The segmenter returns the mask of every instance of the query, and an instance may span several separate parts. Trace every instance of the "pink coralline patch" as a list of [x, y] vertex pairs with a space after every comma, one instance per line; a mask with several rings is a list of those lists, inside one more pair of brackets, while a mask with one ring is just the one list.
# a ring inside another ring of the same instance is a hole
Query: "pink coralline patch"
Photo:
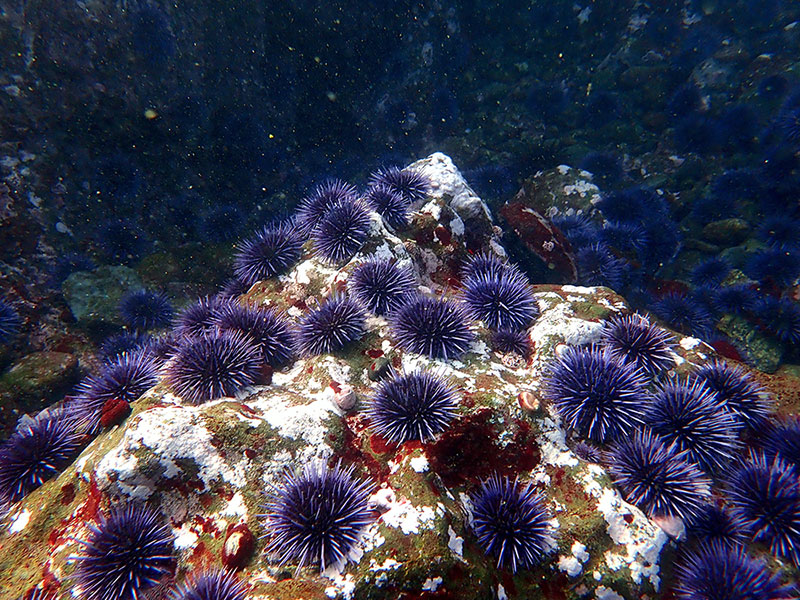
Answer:
[[522, 189], [512, 202], [506, 204], [499, 210], [502, 216], [529, 250], [535, 254], [550, 268], [564, 275], [568, 280], [573, 282], [577, 280], [577, 271], [574, 258], [569, 250], [569, 243], [559, 229], [555, 227], [539, 213], [525, 204], [525, 193]]
[[226, 568], [237, 570], [242, 569], [249, 560], [253, 552], [255, 544], [255, 539], [246, 523], [241, 523], [234, 525], [232, 524], [228, 526], [226, 536], [221, 555], [221, 561]]

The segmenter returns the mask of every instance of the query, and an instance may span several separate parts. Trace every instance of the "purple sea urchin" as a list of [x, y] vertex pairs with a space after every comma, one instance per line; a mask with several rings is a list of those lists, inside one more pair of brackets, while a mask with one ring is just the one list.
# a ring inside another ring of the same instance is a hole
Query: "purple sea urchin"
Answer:
[[483, 251], [469, 257], [464, 263], [462, 267], [462, 280], [476, 279], [483, 277], [502, 277], [526, 279], [517, 266], [511, 263], [505, 262], [492, 252]]
[[733, 366], [723, 361], [716, 361], [703, 365], [695, 372], [695, 376], [704, 381], [705, 385], [715, 392], [718, 398], [730, 412], [752, 430], [758, 430], [765, 425], [771, 414], [771, 403], [766, 399], [764, 389], [751, 378], [744, 370], [737, 366]]
[[693, 295], [677, 292], [670, 292], [659, 299], [652, 306], [652, 311], [672, 328], [686, 334], [696, 333], [704, 334], [710, 331], [713, 325], [713, 317], [702, 303], [698, 302]]
[[754, 541], [765, 543], [776, 556], [790, 559], [796, 566], [800, 566], [800, 481], [797, 473], [791, 465], [778, 455], [771, 460], [763, 453], [751, 451], [749, 459], [736, 470], [730, 478], [728, 494], [735, 513], [743, 520]]
[[800, 344], [800, 304], [788, 298], [763, 297], [757, 304], [755, 311], [760, 323], [761, 328], [784, 344]]
[[18, 333], [22, 323], [20, 316], [11, 303], [4, 299], [0, 298], [0, 344], [5, 344], [12, 340]]
[[152, 336], [144, 333], [123, 331], [117, 334], [111, 335], [100, 343], [100, 354], [104, 361], [112, 361], [117, 359], [123, 353], [136, 351], [151, 342]]
[[545, 380], [545, 397], [553, 404], [567, 427], [579, 435], [600, 443], [614, 440], [642, 423], [644, 409], [650, 400], [646, 388], [647, 380], [644, 373], [631, 364], [621, 362], [599, 347], [584, 348], [568, 347], [552, 362]]
[[620, 290], [625, 280], [626, 263], [613, 254], [609, 246], [602, 242], [599, 242], [591, 245], [578, 248], [575, 254], [579, 281], [582, 285], [591, 286], [606, 286], [615, 290]]
[[673, 343], [671, 334], [665, 330], [655, 325], [642, 315], [636, 313], [628, 315], [617, 316], [606, 322], [602, 336], [602, 343], [612, 357], [634, 365], [649, 374], [656, 374], [673, 364], [672, 351]]
[[281, 564], [292, 562], [300, 567], [318, 563], [321, 572], [329, 566], [346, 561], [351, 550], [356, 546], [363, 531], [373, 520], [367, 502], [373, 482], [354, 478], [352, 466], [343, 468], [338, 464], [330, 468], [324, 463], [308, 463], [299, 471], [286, 470], [266, 506], [265, 514], [269, 553], [276, 555]]
[[78, 423], [61, 410], [40, 412], [35, 418], [26, 420], [0, 447], [0, 502], [16, 502], [54, 476], [62, 469], [67, 466], [80, 447], [83, 437], [78, 428]]
[[491, 341], [491, 348], [497, 352], [507, 354], [514, 353], [525, 359], [529, 358], [533, 350], [531, 341], [528, 332], [524, 331], [505, 329], [501, 329], [492, 333]]
[[122, 298], [119, 308], [120, 316], [125, 324], [134, 329], [144, 331], [165, 327], [170, 324], [173, 316], [173, 307], [168, 297], [162, 292], [157, 292], [146, 290], [139, 290], [128, 293]]
[[302, 247], [302, 239], [290, 224], [282, 223], [265, 227], [250, 238], [240, 243], [234, 261], [234, 272], [237, 279], [248, 287], [259, 281], [268, 279], [274, 276], [285, 272], [301, 257]]
[[316, 228], [330, 208], [340, 202], [348, 202], [355, 201], [358, 197], [356, 189], [350, 184], [338, 179], [332, 179], [315, 187], [311, 194], [302, 200], [297, 210], [295, 221], [300, 233], [307, 236]]
[[301, 356], [311, 356], [338, 351], [361, 338], [365, 331], [365, 312], [355, 300], [344, 295], [334, 295], [323, 301], [318, 308], [310, 311], [303, 316], [298, 325], [295, 337], [295, 349]]
[[784, 460], [793, 465], [800, 476], [800, 416], [796, 415], [789, 415], [784, 417], [776, 423], [770, 425], [768, 430], [761, 443], [761, 445], [767, 457], [771, 460], [777, 455], [781, 456]]
[[147, 506], [134, 504], [114, 507], [108, 517], [102, 518], [97, 526], [90, 525], [91, 535], [87, 541], [77, 540], [83, 547], [83, 554], [76, 557], [77, 565], [75, 577], [83, 597], [95, 600], [138, 600], [146, 590], [152, 587], [173, 568], [174, 536], [159, 514]]
[[779, 577], [773, 574], [763, 560], [751, 558], [742, 546], [727, 546], [718, 542], [711, 542], [687, 553], [678, 562], [676, 568], [677, 581], [674, 588], [676, 596], [679, 600], [787, 600], [796, 597], [796, 591], [792, 586], [782, 584]]
[[469, 313], [474, 319], [483, 321], [488, 328], [496, 330], [500, 329], [525, 330], [539, 314], [538, 306], [528, 283], [524, 277], [504, 274], [498, 275], [483, 275], [464, 279], [463, 300]]
[[533, 567], [541, 561], [555, 542], [553, 528], [550, 522], [551, 516], [545, 505], [544, 497], [536, 491], [530, 482], [522, 484], [516, 477], [513, 481], [495, 474], [485, 481], [472, 496], [472, 528], [480, 545], [486, 554], [497, 559], [497, 568], [510, 568], [512, 572]]
[[771, 281], [780, 287], [787, 287], [793, 285], [800, 275], [800, 253], [796, 250], [783, 247], [771, 247], [753, 253], [747, 262], [744, 271], [750, 277], [761, 282]]
[[219, 296], [203, 297], [185, 308], [178, 314], [175, 328], [176, 334], [182, 337], [191, 337], [198, 336], [213, 332], [216, 326], [216, 320], [219, 310], [233, 301], [229, 297]]
[[410, 268], [397, 266], [394, 261], [383, 259], [371, 259], [355, 267], [348, 283], [348, 288], [352, 296], [371, 313], [378, 315], [386, 315], [399, 306], [406, 297], [415, 290], [416, 279]]
[[190, 575], [186, 582], [170, 596], [170, 600], [247, 600], [247, 589], [245, 583], [240, 581], [233, 570], [213, 569], [197, 574]]
[[401, 169], [397, 167], [388, 167], [390, 168], [381, 169], [372, 174], [369, 179], [369, 187], [386, 186], [395, 191], [400, 193], [409, 204], [426, 198], [431, 188], [431, 183], [427, 176], [417, 169], [409, 168]]
[[710, 495], [711, 480], [689, 459], [688, 453], [679, 451], [675, 444], [667, 444], [648, 429], [638, 430], [631, 436], [618, 440], [609, 452], [609, 473], [628, 501], [637, 506], [650, 516], [688, 518], [694, 516], [707, 501]]
[[702, 506], [686, 525], [688, 536], [703, 543], [719, 543], [729, 546], [744, 545], [747, 540], [747, 528], [744, 519], [740, 516], [712, 502]]
[[758, 296], [757, 293], [745, 284], [735, 284], [728, 286], [724, 286], [714, 291], [713, 302], [714, 308], [719, 312], [737, 315], [744, 315], [752, 312], [756, 309]]
[[217, 312], [215, 322], [220, 331], [238, 331], [248, 336], [255, 342], [259, 349], [264, 362], [275, 368], [283, 366], [290, 362], [292, 355], [293, 332], [288, 320], [281, 314], [271, 309], [259, 309], [247, 307], [234, 303], [222, 306]]
[[347, 261], [362, 247], [368, 236], [370, 225], [370, 215], [362, 202], [357, 200], [340, 201], [330, 207], [321, 220], [312, 235], [315, 250], [318, 255], [330, 264], [337, 264]]
[[731, 271], [731, 264], [725, 259], [718, 257], [713, 257], [699, 263], [692, 269], [691, 276], [692, 283], [696, 286], [719, 286]]
[[408, 224], [408, 216], [410, 205], [410, 200], [398, 191], [386, 185], [380, 184], [369, 189], [365, 195], [364, 199], [372, 210], [380, 214], [386, 224], [397, 230], [405, 228]]
[[221, 397], [231, 396], [241, 389], [255, 382], [260, 372], [261, 356], [258, 347], [249, 337], [238, 331], [223, 331], [185, 339], [177, 349], [167, 368], [166, 379], [173, 391], [185, 401], [196, 404]]
[[394, 339], [400, 347], [407, 351], [425, 355], [432, 358], [450, 359], [457, 358], [465, 353], [469, 348], [474, 336], [469, 328], [466, 313], [458, 303], [445, 299], [436, 299], [417, 294], [410, 297], [389, 316], [390, 325]]
[[89, 433], [95, 433], [100, 430], [103, 407], [108, 403], [114, 401], [122, 401], [130, 403], [138, 399], [141, 395], [158, 382], [158, 366], [155, 359], [143, 349], [130, 353], [124, 353], [105, 365], [99, 374], [87, 377], [78, 384], [72, 406], [85, 422]]
[[390, 379], [383, 380], [378, 386], [373, 395], [367, 410], [372, 429], [390, 442], [399, 443], [415, 440], [426, 442], [445, 430], [455, 416], [458, 405], [458, 395], [455, 389], [446, 381], [428, 372], [419, 371], [405, 374], [396, 374]]
[[706, 387], [702, 380], [694, 379], [685, 381], [671, 380], [661, 385], [655, 390], [652, 406], [648, 409], [645, 420], [650, 428], [667, 443], [674, 443], [679, 450], [688, 452], [689, 458], [707, 472], [722, 472], [730, 462], [738, 449], [737, 437], [741, 424], [730, 412], [726, 410], [724, 404], [710, 388]]

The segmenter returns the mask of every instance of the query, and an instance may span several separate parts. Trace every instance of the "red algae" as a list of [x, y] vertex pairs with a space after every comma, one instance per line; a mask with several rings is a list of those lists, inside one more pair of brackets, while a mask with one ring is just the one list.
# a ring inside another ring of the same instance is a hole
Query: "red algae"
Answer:
[[230, 524], [226, 532], [226, 536], [221, 555], [221, 561], [225, 567], [229, 569], [240, 570], [246, 565], [252, 555], [255, 545], [255, 538], [246, 523]]
[[439, 475], [446, 486], [455, 486], [470, 482], [476, 483], [495, 472], [509, 475], [531, 470], [539, 463], [540, 453], [530, 426], [526, 421], [514, 420], [511, 425], [514, 435], [511, 441], [504, 445], [498, 444], [499, 432], [491, 422], [492, 410], [484, 408], [455, 422], [437, 441], [426, 446], [431, 469]]
[[100, 417], [100, 422], [103, 427], [108, 427], [119, 424], [126, 419], [131, 412], [131, 408], [128, 402], [123, 399], [113, 398], [106, 401], [101, 408]]
[[726, 358], [742, 362], [745, 360], [733, 344], [725, 340], [716, 340], [709, 343], [718, 354]]
[[389, 475], [389, 467], [378, 460], [368, 452], [363, 451], [363, 437], [366, 433], [366, 425], [360, 415], [349, 415], [343, 421], [344, 437], [341, 450], [338, 454], [346, 464], [359, 464], [363, 465], [375, 481], [385, 481]]
[[52, 546], [57, 546], [70, 537], [67, 533], [68, 529], [78, 523], [83, 523], [89, 521], [97, 521], [98, 516], [102, 499], [102, 493], [99, 488], [93, 473], [91, 474], [86, 499], [72, 515], [62, 520], [59, 527], [53, 529], [48, 537], [48, 543]]
[[70, 505], [75, 498], [75, 487], [73, 483], [67, 483], [61, 487], [60, 501], [62, 505]]
[[447, 228], [442, 225], [438, 225], [434, 231], [435, 240], [436, 238], [443, 246], [447, 246], [451, 244], [452, 238], [452, 234]]

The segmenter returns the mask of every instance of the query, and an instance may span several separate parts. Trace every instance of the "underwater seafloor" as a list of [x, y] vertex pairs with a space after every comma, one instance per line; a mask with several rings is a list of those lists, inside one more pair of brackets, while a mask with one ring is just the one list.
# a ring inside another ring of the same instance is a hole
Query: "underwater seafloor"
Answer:
[[0, 600], [151, 600], [529, 598], [777, 600], [800, 597], [800, 4], [786, 0], [393, 3], [255, 3], [24, 0], [0, 6]]

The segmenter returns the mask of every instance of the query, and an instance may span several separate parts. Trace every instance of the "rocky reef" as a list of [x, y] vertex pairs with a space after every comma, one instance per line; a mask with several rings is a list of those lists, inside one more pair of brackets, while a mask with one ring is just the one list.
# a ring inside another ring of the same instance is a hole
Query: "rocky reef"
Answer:
[[[527, 330], [528, 353], [499, 352], [491, 331], [473, 320], [468, 350], [456, 359], [434, 359], [400, 348], [389, 317], [367, 316], [364, 336], [336, 352], [298, 358], [285, 367], [265, 368], [254, 384], [234, 394], [197, 404], [176, 395], [162, 369], [157, 384], [130, 404], [130, 414], [122, 422], [103, 429], [68, 467], [17, 502], [8, 504], [0, 536], [0, 585], [4, 598], [24, 598], [37, 587], [59, 598], [71, 598], [85, 542], [113, 505], [146, 504], [164, 516], [174, 537], [175, 561], [148, 591], [149, 598], [162, 598], [189, 574], [223, 566], [236, 570], [251, 599], [340, 598], [500, 598], [596, 599], [665, 598], [672, 594], [673, 560], [687, 536], [682, 523], [650, 514], [627, 501], [610, 476], [604, 451], [575, 448], [579, 438], [566, 428], [544, 387], [551, 363], [568, 347], [601, 344], [608, 319], [631, 312], [624, 298], [608, 288], [533, 283], [530, 288], [539, 314]], [[296, 321], [330, 296], [344, 294], [356, 266], [371, 258], [386, 259], [411, 270], [423, 294], [462, 301], [461, 270], [466, 261], [485, 252], [505, 260], [504, 232], [486, 204], [471, 189], [449, 157], [438, 152], [409, 166], [429, 179], [427, 194], [411, 206], [408, 228], [388, 228], [379, 214], [372, 211], [363, 243], [352, 258], [334, 266], [312, 255], [308, 241], [298, 262], [285, 273], [253, 284], [238, 300], [242, 306], [275, 308]], [[359, 533], [358, 540], [335, 564], [297, 566], [297, 561], [276, 559], [264, 515], [269, 498], [289, 470], [322, 463], [347, 467], [368, 486], [369, 523]], [[529, 568], [507, 569], [477, 542], [474, 521], [475, 490], [494, 474], [527, 483], [541, 495], [550, 531], [541, 561]], [[458, 401], [449, 424], [431, 438], [394, 443], [376, 431], [368, 410], [377, 386], [389, 373], [432, 372], [457, 391]], [[717, 356], [715, 349], [696, 338], [669, 331], [669, 362], [662, 377], [684, 376]], [[796, 412], [796, 398], [784, 397], [779, 379], [761, 379], [782, 412]], [[773, 557], [772, 566], [787, 573], [792, 567]], [[520, 204], [507, 214], [535, 214]], [[540, 195], [542, 212], [553, 203]], [[516, 231], [524, 225], [507, 217]]]

